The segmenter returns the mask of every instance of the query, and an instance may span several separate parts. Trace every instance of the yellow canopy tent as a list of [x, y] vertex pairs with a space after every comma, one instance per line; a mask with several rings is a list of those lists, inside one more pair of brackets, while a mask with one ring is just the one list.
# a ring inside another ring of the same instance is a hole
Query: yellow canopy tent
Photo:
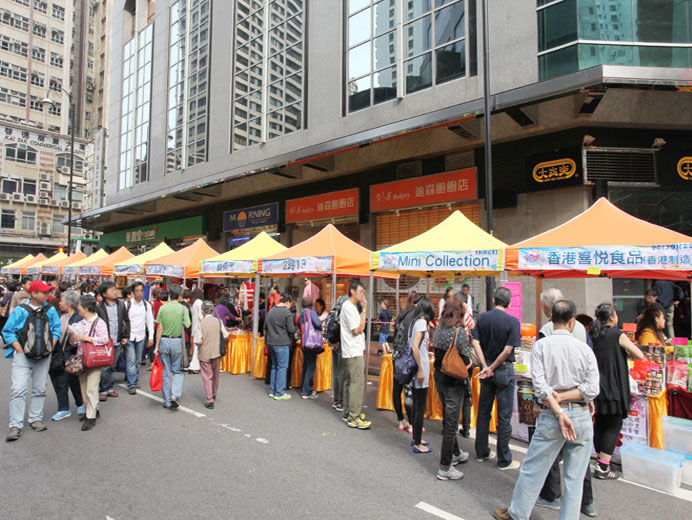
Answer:
[[27, 274], [27, 269], [35, 264], [43, 262], [48, 258], [42, 253], [33, 258], [33, 260], [22, 265], [18, 268], [13, 269], [13, 271], [18, 271], [12, 274]]
[[11, 271], [14, 269], [19, 269], [22, 265], [31, 264], [34, 260], [34, 255], [29, 254], [24, 257], [8, 265], [1, 268], [0, 271], [3, 274], [19, 274], [19, 271], [15, 272]]
[[58, 252], [50, 258], [39, 261], [32, 264], [27, 268], [27, 275], [37, 275], [41, 274], [42, 266], [50, 262], [55, 262], [67, 258], [66, 254], [62, 252]]
[[241, 246], [225, 253], [208, 259], [201, 262], [201, 268], [200, 275], [207, 278], [216, 277], [241, 276], [259, 272], [259, 259], [269, 256], [282, 251], [287, 248], [272, 238], [266, 232], [262, 232], [248, 242]]
[[114, 273], [116, 276], [135, 275], [139, 275], [144, 274], [144, 267], [148, 262], [153, 261], [170, 254], [174, 252], [164, 241], [152, 249], [146, 252], [114, 265]]
[[497, 274], [503, 270], [506, 244], [481, 229], [459, 211], [456, 211], [441, 223], [418, 236], [371, 254], [371, 270], [378, 272], [388, 272], [420, 277], [441, 277], [484, 276]]
[[68, 265], [72, 263], [86, 258], [86, 256], [83, 252], [79, 251], [78, 252], [68, 257], [65, 257], [59, 260], [53, 261], [49, 261], [43, 264], [41, 268], [41, 274], [57, 275], [61, 274], [63, 266]]
[[62, 270], [62, 274], [79, 275], [79, 270], [81, 266], [98, 259], [107, 257], [108, 253], [104, 249], [100, 249], [88, 257], [82, 259], [63, 266]]
[[81, 275], [90, 275], [111, 276], [113, 275], [114, 265], [128, 259], [132, 258], [134, 255], [131, 253], [123, 246], [118, 249], [106, 257], [90, 261], [80, 266], [79, 269]]

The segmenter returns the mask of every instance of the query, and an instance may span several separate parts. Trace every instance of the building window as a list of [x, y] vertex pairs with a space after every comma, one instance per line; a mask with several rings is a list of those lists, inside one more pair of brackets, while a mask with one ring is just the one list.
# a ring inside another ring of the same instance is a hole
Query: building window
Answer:
[[5, 210], [3, 209], [1, 213], [0, 222], [0, 228], [8, 230], [15, 230], [15, 211], [11, 210]]
[[13, 0], [17, 3], [21, 5], [27, 6], [27, 8], [30, 4], [29, 0]]
[[51, 16], [55, 18], [60, 20], [64, 20], [65, 16], [65, 9], [61, 6], [54, 4], [52, 4]]
[[35, 96], [30, 96], [30, 102], [29, 100], [31, 110], [35, 110], [41, 112], [43, 112], [43, 106], [42, 99]]
[[17, 40], [5, 35], [0, 35], [0, 49], [5, 51], [14, 53], [24, 57], [28, 57], [28, 44], [19, 40]]
[[[56, 165], [59, 171], [62, 168], [70, 168], [71, 159], [70, 161], [71, 155], [69, 154], [61, 154], [56, 156]], [[74, 173], [83, 173], [83, 160], [77, 156], [75, 156], [75, 162]]]
[[9, 145], [5, 145], [5, 153], [4, 155], [5, 159], [20, 163], [31, 164], [36, 164], [37, 156], [37, 152], [35, 149], [22, 144], [13, 144]]
[[235, 45], [233, 103], [233, 125], [232, 150], [239, 150], [284, 135], [303, 129], [305, 66], [304, 38], [305, 28], [305, 2], [301, 0], [278, 1], [274, 0], [255, 1], [241, 0], [236, 3]]
[[62, 225], [63, 216], [53, 216], [52, 219], [52, 233], [55, 234], [65, 234], [65, 228], [63, 224]]
[[44, 75], [41, 73], [36, 72], [32, 72], [31, 75], [31, 84], [36, 86], [43, 87], [44, 87]]
[[[45, 63], [46, 57], [46, 53], [45, 49], [39, 48], [41, 47], [32, 46], [32, 59], [36, 60], [40, 62]], [[51, 53], [52, 55], [55, 53]]]
[[9, 194], [13, 194], [19, 192], [19, 186], [20, 180], [14, 179], [4, 178], [6, 179], [2, 179], [2, 193]]
[[22, 216], [21, 229], [22, 231], [35, 232], [35, 212], [22, 212]]
[[67, 200], [67, 187], [62, 185], [56, 184], [54, 184], [53, 189], [53, 198], [58, 201]]
[[538, 53], [540, 79], [543, 80], [599, 65], [613, 65], [688, 68], [692, 63], [692, 26], [689, 22], [692, 18], [692, 0], [673, 2], [665, 0], [556, 0], [549, 2], [538, 0], [537, 6], [538, 26]]
[[47, 2], [39, 0], [34, 0], [33, 5], [34, 10], [46, 14], [47, 12]]
[[54, 102], [50, 105], [49, 106], [48, 113], [52, 115], [61, 115], [61, 103]]
[[36, 188], [37, 184], [35, 180], [30, 180], [24, 179], [23, 182], [23, 189], [22, 191], [24, 195], [36, 195]]
[[61, 44], [64, 43], [64, 32], [60, 30], [55, 29], [51, 29], [51, 41]]
[[27, 69], [23, 67], [5, 62], [0, 61], [0, 75], [11, 79], [17, 80], [25, 83], [27, 76]]
[[150, 107], [152, 63], [153, 33], [153, 24], [150, 24], [135, 37], [125, 44], [123, 51], [123, 75], [121, 106], [119, 188], [124, 189], [148, 180], [149, 138]]
[[32, 30], [33, 34], [39, 37], [44, 38], [46, 37], [47, 28], [44, 24], [37, 22], [33, 22]]
[[51, 77], [49, 81], [49, 89], [55, 91], [61, 91], [62, 89], [62, 80], [58, 78], [54, 77]]
[[171, 6], [169, 58], [169, 92], [168, 103], [166, 172], [170, 172], [207, 161], [207, 132], [209, 105], [208, 100], [210, 41], [210, 22], [211, 0], [192, 2], [181, 0]]
[[6, 10], [0, 10], [0, 22], [20, 30], [27, 32], [29, 31], [30, 20], [26, 17], [20, 15]]
[[[5, 103], [21, 107], [26, 107], [26, 93], [10, 90], [6, 89], [8, 88], [0, 87], [0, 101]], [[17, 122], [21, 122], [21, 119], [18, 119]]]
[[57, 53], [51, 52], [50, 59], [50, 64], [56, 67], [62, 68], [63, 66], [63, 57]]

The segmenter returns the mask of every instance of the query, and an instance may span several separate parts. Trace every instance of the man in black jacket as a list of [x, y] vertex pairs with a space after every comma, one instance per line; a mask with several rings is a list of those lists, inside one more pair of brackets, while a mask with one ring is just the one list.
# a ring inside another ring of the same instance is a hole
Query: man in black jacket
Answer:
[[285, 392], [287, 385], [287, 374], [290, 374], [289, 353], [291, 338], [295, 331], [295, 317], [289, 309], [293, 298], [288, 294], [281, 294], [280, 303], [271, 309], [264, 324], [265, 342], [271, 355], [272, 363], [270, 378], [270, 397], [279, 400], [287, 400], [292, 397]]
[[98, 291], [102, 298], [102, 302], [97, 305], [96, 310], [99, 317], [104, 320], [107, 325], [109, 334], [109, 338], [113, 340], [114, 348], [114, 365], [102, 369], [100, 384], [100, 392], [99, 401], [106, 401], [108, 397], [118, 397], [118, 393], [114, 389], [114, 376], [119, 357], [123, 346], [128, 342], [130, 335], [130, 323], [128, 313], [125, 304], [117, 299], [117, 290], [113, 282], [104, 282], [99, 287]]

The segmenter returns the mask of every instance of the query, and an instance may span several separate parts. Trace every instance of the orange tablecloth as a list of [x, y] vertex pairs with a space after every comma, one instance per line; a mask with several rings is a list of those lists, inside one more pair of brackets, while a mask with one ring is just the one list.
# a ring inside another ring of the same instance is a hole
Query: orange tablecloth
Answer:
[[227, 344], [227, 354], [221, 360], [221, 370], [233, 374], [238, 374], [245, 373], [250, 371], [252, 343], [252, 334], [230, 334]]
[[263, 379], [266, 377], [266, 365], [267, 359], [264, 353], [265, 346], [264, 337], [257, 337], [257, 343], [254, 355], [254, 363], [252, 371], [252, 378]]
[[[394, 410], [392, 397], [393, 381], [393, 367], [391, 354], [383, 356], [378, 386], [378, 390], [376, 402], [376, 409]], [[429, 419], [438, 420], [442, 420], [442, 406], [433, 380], [434, 370], [433, 364], [431, 361], [431, 369], [430, 382], [425, 417]], [[472, 404], [471, 425], [472, 429], [476, 427], [476, 419], [480, 389], [480, 382], [475, 376], [471, 382], [472, 390]], [[494, 408], [490, 425], [490, 432], [496, 432], [496, 414]], [[478, 373], [478, 367], [474, 372], [474, 376]]]
[[[326, 345], [324, 352], [318, 355], [317, 360], [315, 373], [313, 381], [313, 391], [320, 392], [331, 389], [331, 366], [332, 362], [331, 351]], [[295, 388], [301, 386], [301, 379], [303, 359], [303, 352], [299, 345], [294, 352], [293, 363], [291, 368], [290, 387]]]
[[648, 395], [648, 402], [649, 439], [650, 446], [659, 449], [663, 450], [662, 416], [667, 415], [668, 409], [666, 390], [664, 390], [658, 395]]

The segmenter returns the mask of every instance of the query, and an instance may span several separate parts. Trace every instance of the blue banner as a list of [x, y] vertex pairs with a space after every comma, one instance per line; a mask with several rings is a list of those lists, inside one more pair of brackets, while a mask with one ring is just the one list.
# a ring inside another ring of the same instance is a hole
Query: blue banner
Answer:
[[279, 207], [278, 203], [272, 203], [263, 205], [224, 212], [223, 217], [223, 231], [225, 232], [279, 225], [278, 224], [279, 218]]

